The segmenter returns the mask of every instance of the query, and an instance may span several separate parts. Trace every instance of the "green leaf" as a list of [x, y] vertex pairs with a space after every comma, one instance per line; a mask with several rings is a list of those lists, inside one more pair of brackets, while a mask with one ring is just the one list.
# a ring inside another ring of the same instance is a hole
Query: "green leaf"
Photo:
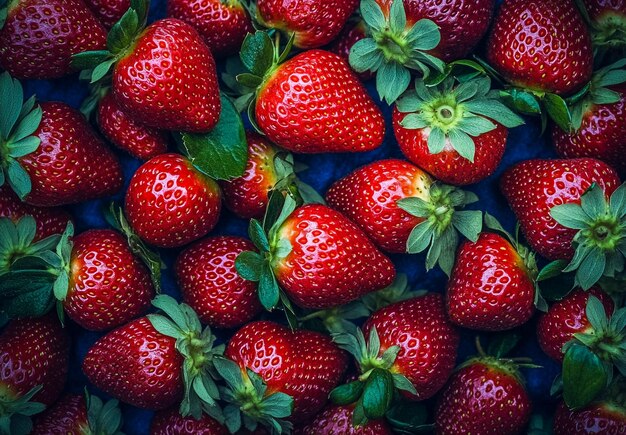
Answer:
[[618, 187], [610, 197], [610, 213], [614, 216], [618, 218], [623, 218], [626, 214], [626, 183], [624, 183]]
[[456, 210], [452, 217], [452, 224], [461, 234], [469, 240], [475, 243], [477, 241], [482, 229], [482, 221], [483, 219], [482, 212], [471, 210], [460, 211]]
[[237, 83], [246, 87], [252, 88], [256, 88], [263, 83], [263, 78], [253, 74], [243, 73], [236, 76]]
[[431, 243], [433, 239], [434, 235], [434, 229], [432, 225], [428, 221], [424, 221], [416, 226], [411, 232], [407, 241], [407, 253], [411, 254], [415, 254], [423, 252]]
[[41, 122], [42, 116], [42, 110], [40, 107], [36, 107], [25, 116], [21, 120], [11, 135], [10, 141], [14, 143], [19, 141], [33, 134], [38, 128]]
[[260, 251], [266, 252], [270, 251], [269, 241], [267, 240], [267, 236], [262, 226], [256, 219], [251, 219], [248, 229], [248, 233], [251, 240]]
[[449, 139], [452, 146], [462, 158], [466, 159], [473, 163], [475, 156], [475, 145], [473, 140], [468, 134], [464, 132], [459, 129], [451, 129], [448, 134]]
[[499, 359], [504, 357], [510, 353], [518, 344], [522, 337], [519, 333], [513, 332], [506, 332], [493, 336], [490, 341], [487, 351], [487, 355], [493, 356]]
[[[585, 256], [577, 270], [576, 275], [576, 281], [583, 290], [588, 290], [599, 281], [602, 276], [603, 276], [606, 264], [606, 256], [598, 249], [593, 249], [588, 251], [588, 255]], [[579, 247], [578, 250], [587, 249], [583, 247]]]
[[379, 69], [383, 63], [384, 57], [374, 39], [370, 38], [364, 38], [355, 43], [350, 50], [349, 57], [349, 64], [354, 70], [360, 73], [367, 71], [375, 71]]
[[517, 111], [523, 113], [521, 114], [537, 115], [542, 113], [540, 104], [535, 96], [531, 93], [515, 89], [508, 91], [502, 91], [502, 97], [506, 99], [510, 97], [510, 103]]
[[282, 392], [278, 392], [265, 397], [261, 403], [261, 408], [265, 415], [274, 418], [285, 418], [291, 415], [293, 408], [294, 401], [292, 397]]
[[382, 30], [386, 25], [386, 20], [384, 15], [378, 3], [374, 0], [362, 0], [360, 4], [360, 11], [364, 22], [371, 28], [378, 31]]
[[265, 264], [262, 270], [259, 283], [258, 292], [259, 299], [264, 308], [269, 311], [273, 310], [278, 304], [280, 296], [280, 289], [273, 272], [269, 264]]
[[590, 295], [587, 302], [586, 309], [586, 315], [591, 325], [594, 329], [597, 335], [598, 334], [607, 329], [609, 324], [606, 312], [603, 305], [597, 297]]
[[607, 384], [608, 374], [600, 358], [588, 348], [582, 345], [577, 344], [573, 344], [566, 352], [563, 363], [563, 397], [568, 407], [572, 409], [579, 409], [589, 404], [604, 390]]
[[411, 113], [406, 115], [400, 123], [403, 128], [410, 129], [423, 129], [428, 125], [426, 121], [421, 114], [415, 113]]
[[241, 60], [245, 67], [253, 74], [262, 78], [267, 71], [271, 68], [274, 60], [274, 46], [272, 41], [267, 32], [263, 31], [259, 31], [247, 35], [242, 44], [240, 55]]
[[407, 33], [406, 38], [407, 43], [411, 46], [412, 50], [427, 51], [431, 50], [437, 47], [441, 40], [441, 34], [438, 26], [432, 21], [428, 19], [421, 19], [415, 23], [411, 30]]
[[115, 63], [117, 59], [109, 59], [97, 65], [93, 70], [91, 78], [91, 83], [95, 83], [103, 79], [109, 72], [111, 68]]
[[17, 160], [11, 159], [8, 164], [7, 173], [7, 178], [10, 185], [13, 190], [18, 196], [20, 199], [24, 200], [31, 191], [32, 187], [31, 180], [28, 174]]
[[376, 368], [373, 369], [366, 382], [361, 400], [364, 412], [366, 417], [371, 420], [382, 418], [391, 406], [393, 400], [394, 388], [393, 378], [390, 372], [383, 369]]
[[381, 99], [391, 105], [391, 104], [397, 100], [399, 96], [407, 90], [410, 84], [411, 75], [408, 69], [396, 62], [383, 62], [378, 71], [376, 77], [376, 87]]
[[24, 138], [17, 142], [10, 143], [7, 147], [9, 152], [9, 156], [16, 159], [30, 154], [34, 152], [39, 148], [41, 141], [39, 137], [35, 136], [29, 136]]
[[148, 314], [147, 316], [149, 321], [156, 330], [163, 335], [177, 339], [184, 337], [184, 333], [180, 327], [175, 323], [173, 321], [162, 315]]
[[397, 432], [413, 434], [418, 432], [426, 423], [428, 418], [428, 414], [426, 406], [423, 403], [405, 400], [399, 401], [386, 413], [386, 419]]
[[407, 19], [404, 5], [402, 0], [394, 0], [390, 6], [389, 19], [389, 26], [392, 32], [397, 34], [402, 32], [406, 29]]
[[547, 112], [551, 119], [564, 131], [570, 131], [572, 124], [572, 117], [568, 106], [563, 98], [555, 94], [548, 93], [542, 98]]
[[362, 393], [364, 389], [365, 383], [358, 380], [342, 385], [341, 385], [332, 390], [329, 397], [332, 402], [337, 405], [343, 406], [352, 404], [358, 400]]
[[100, 64], [108, 60], [113, 54], [107, 50], [100, 50], [98, 51], [90, 51], [79, 53], [72, 55], [71, 64], [72, 68], [76, 70], [91, 70], [95, 68]]
[[599, 216], [604, 214], [607, 208], [606, 205], [606, 201], [603, 189], [594, 182], [588, 190], [581, 196], [581, 208], [588, 216], [595, 217]]
[[585, 213], [580, 205], [572, 203], [568, 203], [555, 206], [550, 209], [550, 216], [560, 224], [568, 228], [581, 230], [589, 227], [589, 216]]
[[9, 138], [12, 130], [20, 115], [23, 103], [23, 90], [19, 81], [11, 77], [7, 71], [0, 75], [0, 101], [2, 105], [2, 112], [0, 115], [0, 140]]
[[437, 154], [442, 153], [444, 149], [446, 144], [446, 137], [443, 131], [439, 128], [435, 127], [436, 128], [432, 128], [428, 137], [427, 145], [430, 154]]

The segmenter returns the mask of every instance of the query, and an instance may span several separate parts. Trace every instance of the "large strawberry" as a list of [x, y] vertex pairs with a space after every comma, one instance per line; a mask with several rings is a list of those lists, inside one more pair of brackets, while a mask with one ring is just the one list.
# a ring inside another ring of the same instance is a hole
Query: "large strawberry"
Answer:
[[626, 406], [623, 399], [615, 400], [604, 400], [596, 402], [584, 408], [576, 410], [570, 410], [562, 401], [557, 407], [554, 417], [554, 435], [580, 435], [597, 434], [601, 435], [618, 434], [622, 434], [626, 433]]
[[295, 428], [294, 435], [315, 435], [319, 434], [350, 435], [390, 435], [393, 433], [391, 429], [384, 419], [369, 421], [365, 425], [356, 427], [352, 423], [354, 406], [345, 406], [329, 405], [316, 416], [314, 420], [300, 428]]
[[290, 2], [285, 2], [281, 0], [258, 0], [257, 5], [257, 17], [263, 25], [281, 30], [294, 35], [294, 45], [299, 48], [308, 49], [321, 47], [332, 41], [340, 32], [358, 5], [358, 0], [339, 0], [335, 2], [330, 2], [323, 0], [297, 0]]
[[83, 0], [96, 17], [105, 27], [110, 29], [124, 15], [131, 5], [131, 0]]
[[[567, 160], [529, 160], [518, 164], [507, 170], [501, 180], [501, 188], [518, 219], [529, 244], [539, 254], [551, 260], [563, 260], [565, 271], [577, 270], [576, 283], [586, 289], [596, 283], [602, 275], [611, 276], [623, 270], [624, 260], [617, 246], [625, 236], [623, 225], [620, 221], [626, 212], [622, 198], [626, 191], [626, 187], [619, 187], [620, 181], [614, 170], [603, 162], [588, 158]], [[568, 260], [573, 260], [566, 269]]]
[[483, 77], [461, 82], [450, 77], [436, 87], [427, 87], [422, 80], [416, 80], [415, 89], [408, 92], [398, 100], [393, 115], [394, 133], [402, 151], [407, 158], [443, 182], [455, 185], [473, 184], [491, 175], [497, 168], [504, 153], [509, 128], [521, 126], [524, 122], [501, 102], [497, 91], [491, 91], [491, 83], [489, 78]]
[[65, 76], [72, 72], [70, 65], [72, 55], [88, 50], [100, 50], [106, 47], [106, 30], [81, 0], [21, 0], [4, 2], [0, 6], [0, 66], [17, 78], [30, 79], [49, 79]]
[[573, 0], [510, 0], [503, 3], [498, 13], [487, 44], [487, 59], [496, 70], [511, 84], [531, 91], [544, 92], [566, 96], [574, 93], [580, 89], [590, 80], [593, 67], [593, 53], [590, 33]]
[[481, 229], [482, 219], [480, 212], [456, 210], [478, 200], [475, 195], [435, 183], [430, 176], [418, 168], [407, 162], [392, 159], [378, 161], [358, 169], [351, 174], [332, 185], [326, 196], [329, 205], [343, 213], [354, 222], [381, 248], [392, 253], [419, 253], [429, 248], [426, 262], [428, 270], [439, 263], [448, 274], [454, 261], [454, 254], [459, 238], [457, 231], [475, 242]]
[[229, 435], [227, 428], [211, 417], [205, 414], [199, 419], [181, 416], [179, 410], [175, 407], [169, 409], [156, 412], [150, 427], [150, 435]]
[[203, 411], [217, 418], [221, 415], [216, 403], [219, 393], [211, 375], [212, 362], [215, 356], [223, 351], [223, 346], [213, 347], [215, 339], [209, 328], [202, 330], [199, 320], [191, 308], [184, 304], [178, 304], [170, 296], [158, 295], [152, 303], [164, 312], [137, 319], [103, 336], [90, 348], [82, 363], [83, 371], [93, 385], [122, 401], [141, 408], [160, 410], [181, 402], [180, 411], [183, 416], [191, 415], [199, 419]]
[[[306, 421], [318, 413], [324, 406], [332, 389], [341, 381], [348, 364], [347, 355], [334, 344], [329, 337], [316, 332], [301, 330], [292, 331], [281, 325], [267, 321], [260, 321], [247, 324], [230, 339], [224, 355], [231, 360], [217, 359], [214, 365], [228, 386], [224, 396], [232, 404], [225, 407], [224, 411], [227, 416], [241, 411], [244, 426], [253, 431], [258, 423], [276, 429], [291, 425], [283, 419], [288, 418], [292, 422]], [[232, 418], [225, 421], [233, 434], [241, 427], [241, 419]]]
[[218, 328], [234, 328], [249, 322], [262, 310], [257, 294], [257, 284], [243, 279], [238, 274], [235, 267], [236, 258], [242, 252], [255, 250], [254, 244], [243, 238], [231, 236], [219, 236], [205, 239], [194, 244], [182, 252], [177, 259], [175, 269], [178, 282], [184, 299], [196, 312], [202, 322]]
[[304, 308], [326, 308], [345, 304], [373, 291], [379, 290], [391, 284], [395, 276], [395, 269], [391, 261], [381, 253], [360, 229], [340, 213], [323, 205], [313, 204], [296, 207], [296, 202], [287, 194], [282, 207], [269, 207], [263, 226], [255, 219], [250, 222], [249, 233], [259, 252], [247, 251], [238, 256], [236, 266], [239, 273], [245, 279], [259, 282], [259, 297], [264, 307], [270, 310], [279, 303], [281, 287], [291, 301]]
[[0, 111], [0, 163], [2, 170], [0, 185], [7, 181], [18, 196], [30, 204], [46, 207], [79, 202], [115, 193], [122, 186], [122, 171], [118, 160], [78, 111], [63, 103], [44, 103], [36, 107], [34, 97], [23, 102], [23, 91], [20, 83], [5, 73], [0, 76], [0, 89], [4, 103]]
[[31, 425], [30, 416], [41, 412], [45, 407], [54, 403], [62, 392], [67, 376], [70, 344], [68, 334], [61, 326], [56, 316], [49, 315], [36, 319], [20, 319], [11, 321], [0, 335], [0, 383], [3, 392], [0, 402], [2, 406], [0, 428], [1, 433], [21, 435], [30, 433]]
[[221, 193], [217, 183], [194, 167], [190, 160], [178, 154], [164, 154], [155, 157], [145, 163], [136, 171], [131, 180], [125, 197], [125, 210], [130, 224], [140, 238], [153, 245], [160, 247], [178, 247], [191, 242], [205, 235], [214, 228], [219, 218], [221, 207]]
[[245, 38], [240, 57], [249, 72], [237, 76], [238, 81], [256, 90], [250, 96], [249, 111], [258, 128], [274, 143], [290, 151], [302, 153], [343, 152], [359, 152], [373, 150], [382, 144], [385, 129], [383, 116], [347, 63], [336, 54], [321, 50], [311, 50], [301, 53], [286, 61], [287, 50], [281, 54], [266, 32], [259, 31]]

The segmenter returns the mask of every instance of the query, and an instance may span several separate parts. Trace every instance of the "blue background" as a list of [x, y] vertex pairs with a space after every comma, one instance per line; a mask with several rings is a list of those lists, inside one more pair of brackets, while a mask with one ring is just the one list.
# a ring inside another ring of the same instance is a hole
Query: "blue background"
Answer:
[[[527, 119], [526, 125], [510, 131], [506, 152], [498, 171], [485, 181], [468, 188], [478, 194], [480, 202], [474, 206], [490, 213], [500, 220], [509, 232], [515, 228], [514, 218], [498, 188], [498, 180], [503, 171], [517, 162], [533, 158], [555, 157], [548, 136], [541, 137], [539, 124], [536, 119]], [[368, 89], [384, 112], [387, 124], [386, 140], [380, 148], [369, 153], [302, 156], [296, 158], [310, 168], [301, 174], [302, 179], [323, 194], [334, 181], [363, 165], [378, 160], [391, 157], [402, 158], [391, 128], [391, 110], [378, 100], [371, 81]], [[549, 412], [554, 403], [554, 398], [550, 398], [549, 391], [553, 379], [560, 369], [558, 365], [545, 356], [538, 347], [535, 336], [535, 319], [519, 330], [525, 337], [513, 354], [517, 356], [529, 356], [543, 368], [524, 370], [528, 389], [533, 399], [534, 409], [540, 412]], [[87, 88], [74, 77], [53, 81], [28, 81], [24, 83], [27, 95], [37, 94], [40, 101], [63, 101], [78, 108], [87, 93]], [[423, 255], [394, 255], [393, 259], [399, 272], [407, 274], [413, 290], [423, 289], [441, 293], [445, 292], [446, 276], [437, 269], [426, 274]], [[106, 398], [105, 394], [89, 384], [80, 368], [84, 355], [100, 335], [82, 330], [74, 325], [69, 325], [73, 341], [67, 390], [80, 394], [86, 384], [90, 391]], [[81, 203], [70, 208], [76, 223], [77, 233], [92, 228], [108, 227], [101, 211], [109, 204], [110, 199]], [[126, 405], [122, 405], [125, 423], [123, 429], [127, 434], [148, 434], [152, 413]], [[246, 235], [247, 222], [237, 218], [224, 209], [219, 225], [212, 234]], [[178, 251], [162, 249], [161, 253], [168, 267], [164, 272], [164, 292], [178, 298], [179, 294], [172, 271], [172, 265]], [[463, 331], [459, 363], [475, 353], [474, 342], [475, 332]], [[119, 152], [124, 167], [126, 184], [141, 163]], [[165, 0], [153, 0], [150, 13], [150, 22], [165, 16]], [[217, 332], [224, 341], [228, 338], [228, 332]], [[125, 190], [113, 199], [121, 201]], [[489, 343], [486, 336], [482, 343]]]

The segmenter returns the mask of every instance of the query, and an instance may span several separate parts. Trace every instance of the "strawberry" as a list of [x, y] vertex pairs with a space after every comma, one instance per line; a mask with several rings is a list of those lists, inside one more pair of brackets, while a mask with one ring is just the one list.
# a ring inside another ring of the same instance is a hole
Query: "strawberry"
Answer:
[[154, 306], [162, 310], [164, 314], [153, 314], [135, 320], [103, 336], [89, 350], [82, 363], [83, 371], [91, 383], [108, 394], [136, 407], [156, 410], [165, 409], [181, 401], [180, 409], [181, 415], [199, 419], [203, 410], [216, 419], [222, 417], [215, 401], [220, 395], [210, 373], [213, 357], [223, 351], [223, 346], [213, 347], [215, 339], [208, 328], [203, 331], [195, 313], [185, 304], [177, 304], [173, 298], [160, 294], [153, 301]]
[[177, 259], [175, 267], [177, 278], [184, 301], [195, 310], [202, 322], [214, 327], [225, 328], [234, 328], [249, 322], [261, 311], [262, 307], [257, 296], [257, 284], [243, 279], [238, 274], [235, 268], [235, 260], [240, 253], [246, 251], [254, 251], [255, 247], [253, 243], [243, 238], [231, 236], [211, 237], [196, 243], [182, 252]]
[[297, 0], [287, 4], [281, 0], [258, 0], [257, 5], [257, 18], [264, 26], [279, 29], [294, 35], [294, 45], [299, 48], [308, 49], [316, 48], [326, 45], [336, 38], [358, 5], [358, 0], [339, 0], [331, 3], [323, 0]]
[[4, 173], [0, 177], [0, 185], [6, 179], [18, 196], [29, 204], [48, 207], [79, 202], [113, 194], [122, 186], [122, 171], [119, 161], [92, 129], [80, 112], [63, 103], [46, 103], [36, 106], [33, 97], [23, 103], [23, 91], [19, 82], [5, 73], [0, 76], [0, 89], [5, 103], [2, 107], [0, 129], [0, 164]]
[[119, 21], [126, 11], [131, 7], [131, 0], [83, 0], [86, 4], [100, 22], [109, 30], [115, 23]]
[[296, 202], [287, 194], [282, 207], [269, 208], [263, 226], [254, 219], [250, 221], [249, 233], [259, 252], [248, 251], [240, 254], [236, 262], [237, 271], [245, 279], [259, 282], [259, 297], [265, 309], [271, 309], [279, 303], [280, 287], [294, 303], [305, 308], [326, 308], [341, 305], [357, 299], [367, 293], [381, 289], [391, 284], [395, 276], [395, 270], [391, 261], [380, 252], [361, 230], [340, 213], [320, 204], [309, 204], [296, 208]]
[[40, 412], [47, 406], [54, 403], [62, 392], [67, 377], [70, 343], [66, 332], [54, 316], [50, 315], [35, 319], [20, 319], [11, 321], [0, 335], [0, 382], [3, 393], [1, 400], [3, 418], [0, 422], [0, 431], [7, 434], [28, 434], [32, 425], [29, 417]]
[[222, 57], [232, 55], [238, 52], [246, 35], [253, 32], [254, 28], [243, 3], [239, 0], [230, 0], [226, 2], [219, 0], [167, 0], [167, 12], [168, 16], [182, 20], [192, 25], [198, 32], [215, 57]]
[[500, 360], [490, 357], [470, 359], [453, 374], [445, 388], [441, 391], [435, 413], [435, 430], [437, 434], [445, 435], [478, 434], [524, 434], [531, 415], [531, 402], [520, 375], [515, 365], [507, 360]]
[[385, 129], [383, 116], [346, 62], [335, 54], [321, 50], [311, 50], [301, 53], [286, 61], [287, 50], [281, 54], [266, 32], [259, 31], [245, 38], [242, 48], [241, 58], [249, 73], [240, 74], [237, 78], [239, 82], [256, 90], [250, 97], [249, 110], [259, 130], [265, 134], [270, 141], [287, 150], [300, 153], [345, 152], [362, 152], [376, 149], [382, 144]]
[[511, 329], [526, 323], [534, 314], [537, 297], [536, 279], [538, 272], [534, 254], [508, 234], [495, 219], [487, 214], [485, 218], [489, 228], [495, 232], [482, 232], [476, 242], [466, 241], [461, 246], [447, 288], [446, 301], [448, 316], [453, 323], [466, 328], [490, 331], [501, 331]]
[[151, 424], [150, 431], [150, 435], [183, 435], [187, 434], [202, 435], [228, 435], [229, 433], [225, 426], [222, 425], [214, 419], [205, 414], [198, 420], [192, 417], [182, 417], [177, 408], [172, 408], [165, 410], [156, 412]]
[[[224, 354], [227, 359], [216, 359], [215, 367], [226, 382], [227, 389], [223, 396], [233, 404], [226, 406], [224, 412], [228, 415], [243, 413], [243, 422], [246, 428], [254, 432], [258, 422], [270, 428], [280, 429], [291, 425], [285, 419], [295, 422], [306, 421], [318, 413], [324, 406], [332, 389], [340, 382], [348, 364], [347, 355], [331, 342], [331, 338], [316, 332], [301, 330], [292, 331], [285, 327], [270, 321], [259, 321], [249, 323], [235, 333], [228, 343]], [[241, 424], [241, 419], [229, 419], [226, 423], [231, 433], [235, 433]]]
[[97, 119], [99, 128], [103, 135], [119, 148], [127, 152], [136, 158], [143, 160], [148, 160], [153, 157], [167, 152], [168, 142], [167, 134], [161, 130], [146, 126], [132, 118], [122, 110], [111, 93], [107, 93], [100, 101], [98, 107]]
[[142, 165], [132, 177], [126, 194], [125, 209], [130, 224], [140, 238], [153, 245], [160, 247], [179, 247], [202, 237], [214, 228], [219, 218], [221, 207], [221, 193], [217, 183], [197, 170], [189, 160], [179, 154], [164, 154], [155, 157]]
[[361, 168], [332, 185], [325, 196], [329, 205], [343, 213], [354, 222], [381, 248], [391, 253], [418, 253], [431, 246], [427, 258], [427, 269], [433, 268], [438, 262], [448, 274], [454, 261], [454, 251], [458, 242], [457, 230], [469, 238], [475, 241], [481, 228], [482, 222], [481, 212], [472, 211], [460, 211], [464, 206], [478, 200], [475, 195], [447, 186], [436, 184], [428, 174], [407, 162], [392, 159], [378, 161]]
[[572, 94], [579, 90], [590, 80], [593, 67], [593, 52], [590, 34], [573, 0], [509, 0], [502, 5], [496, 17], [487, 44], [487, 60], [510, 84], [533, 91], [544, 92], [565, 96]]
[[355, 427], [352, 424], [352, 419], [354, 408], [353, 406], [343, 406], [329, 405], [316, 416], [314, 420], [302, 427], [298, 428], [294, 431], [294, 435], [314, 435], [318, 434], [351, 435], [390, 435], [393, 433], [391, 429], [384, 419], [371, 421], [363, 426]]
[[437, 87], [427, 87], [422, 80], [416, 80], [415, 91], [409, 91], [397, 101], [393, 114], [394, 133], [404, 155], [410, 160], [443, 182], [455, 185], [464, 185], [476, 183], [491, 175], [497, 168], [504, 153], [508, 133], [507, 129], [522, 125], [524, 121], [502, 103], [496, 91], [492, 92], [490, 78], [482, 77], [463, 82], [459, 82], [450, 77]]
[[72, 55], [88, 50], [102, 50], [106, 45], [106, 31], [81, 0], [22, 0], [3, 3], [0, 7], [0, 67], [19, 79], [50, 79], [65, 76], [73, 71], [70, 65]]
[[562, 401], [557, 407], [554, 418], [554, 426], [553, 430], [555, 435], [578, 435], [597, 434], [601, 435], [618, 434], [622, 434], [626, 433], [626, 408], [623, 403], [611, 401], [600, 401], [579, 410], [570, 410]]
[[[567, 272], [576, 270], [576, 284], [587, 290], [600, 279], [602, 275], [611, 276], [623, 269], [624, 261], [617, 245], [624, 236], [622, 226], [619, 222], [623, 214], [622, 196], [626, 190], [623, 186], [618, 189], [620, 181], [614, 170], [603, 162], [588, 158], [567, 160], [529, 160], [518, 164], [507, 170], [501, 180], [501, 188], [518, 219], [529, 244], [539, 254], [551, 260], [563, 260], [563, 270]], [[606, 202], [610, 196], [611, 206]], [[568, 260], [573, 261], [566, 267]]]
[[626, 3], [622, 0], [583, 0], [582, 2], [585, 7], [590, 23], [593, 42], [595, 47], [600, 53], [607, 52], [618, 56], [623, 53], [626, 46]]
[[121, 433], [122, 415], [119, 409], [117, 400], [111, 400], [105, 403], [96, 396], [92, 396], [85, 392], [85, 396], [80, 395], [68, 394], [61, 398], [54, 406], [38, 416], [31, 434], [36, 435], [89, 434], [94, 433], [106, 435], [116, 435]]

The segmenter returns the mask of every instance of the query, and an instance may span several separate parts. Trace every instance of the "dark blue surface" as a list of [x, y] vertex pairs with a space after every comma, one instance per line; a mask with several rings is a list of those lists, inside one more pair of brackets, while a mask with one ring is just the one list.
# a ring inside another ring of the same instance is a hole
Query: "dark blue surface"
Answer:
[[[539, 124], [530, 118], [525, 126], [510, 131], [506, 154], [497, 173], [485, 181], [468, 188], [479, 195], [481, 201], [474, 207], [487, 211], [499, 219], [508, 230], [512, 230], [515, 225], [513, 216], [498, 189], [498, 179], [504, 170], [519, 161], [534, 158], [555, 156], [549, 142], [540, 136]], [[373, 152], [361, 154], [301, 156], [297, 159], [310, 168], [300, 177], [323, 194], [332, 182], [346, 175], [355, 168], [379, 159], [391, 157], [402, 157], [394, 138], [391, 126], [389, 108], [380, 104], [385, 114], [388, 129], [385, 144]], [[560, 368], [539, 350], [535, 337], [535, 324], [534, 320], [520, 329], [525, 337], [516, 352], [516, 356], [528, 356], [544, 368], [525, 370], [527, 385], [537, 411], [544, 412], [550, 408], [554, 401], [549, 397], [550, 384]], [[41, 101], [64, 101], [75, 107], [79, 106], [86, 93], [86, 87], [78, 83], [77, 76], [52, 82], [42, 81], [25, 82], [25, 89], [29, 96], [35, 93]], [[446, 277], [439, 269], [426, 274], [423, 255], [398, 255], [392, 257], [399, 271], [408, 275], [412, 288], [440, 292], [445, 291]], [[85, 353], [100, 335], [82, 330], [74, 325], [70, 325], [73, 341], [72, 355], [68, 389], [79, 394], [88, 383], [82, 372], [80, 366]], [[102, 201], [93, 201], [70, 207], [79, 233], [90, 228], [107, 227], [101, 210], [109, 203], [109, 199]], [[123, 405], [124, 431], [129, 434], [147, 434], [152, 416], [150, 412]], [[225, 210], [214, 234], [246, 235], [247, 222], [238, 219]], [[164, 290], [177, 298], [179, 294], [172, 272], [172, 264], [178, 251], [161, 251], [168, 268], [164, 273]], [[475, 333], [464, 330], [459, 362], [475, 353], [474, 342]], [[126, 182], [141, 163], [120, 153], [124, 165]], [[164, 17], [164, 0], [154, 0], [151, 9], [150, 21]], [[106, 396], [89, 385], [90, 391]], [[217, 333], [223, 339], [228, 339], [228, 334]], [[372, 83], [367, 87], [374, 96]], [[115, 199], [120, 200], [123, 196], [123, 190]], [[482, 342], [489, 342], [486, 336]]]

